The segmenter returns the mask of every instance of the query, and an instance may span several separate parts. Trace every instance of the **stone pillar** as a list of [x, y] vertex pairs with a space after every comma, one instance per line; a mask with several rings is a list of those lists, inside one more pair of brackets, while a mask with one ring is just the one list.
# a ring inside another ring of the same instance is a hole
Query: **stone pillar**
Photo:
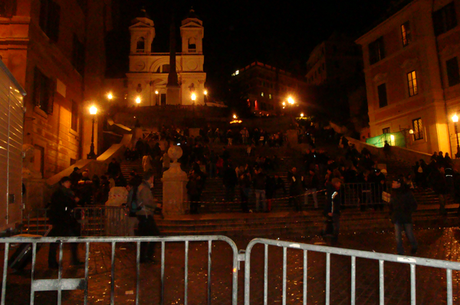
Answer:
[[168, 154], [172, 162], [169, 169], [163, 173], [163, 204], [162, 208], [163, 216], [166, 218], [177, 215], [185, 215], [186, 211], [189, 210], [189, 203], [187, 203], [187, 196], [186, 185], [188, 180], [187, 175], [184, 171], [181, 170], [180, 165], [177, 161], [182, 155], [182, 149], [178, 146], [173, 146], [168, 149]]

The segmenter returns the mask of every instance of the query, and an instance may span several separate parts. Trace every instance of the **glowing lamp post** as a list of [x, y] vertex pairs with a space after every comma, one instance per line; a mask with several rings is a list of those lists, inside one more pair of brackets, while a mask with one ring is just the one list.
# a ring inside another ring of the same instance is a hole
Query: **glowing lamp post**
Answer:
[[456, 158], [460, 158], [460, 149], [459, 144], [458, 127], [458, 118], [457, 114], [454, 114], [452, 117], [452, 121], [454, 122], [455, 130], [457, 145], [457, 152], [455, 156]]
[[192, 93], [191, 96], [192, 103], [195, 105], [196, 98], [197, 98], [195, 93]]
[[159, 91], [157, 90], [155, 90], [155, 94], [156, 96], [155, 101], [156, 105], [158, 105]]
[[113, 99], [113, 95], [110, 91], [107, 95], [108, 100], [112, 100]]
[[295, 101], [290, 95], [287, 100], [289, 104], [290, 105], [294, 105], [295, 103]]
[[304, 113], [302, 113], [299, 115], [303, 118], [304, 117]]
[[87, 154], [87, 159], [96, 159], [96, 155], [94, 149], [94, 131], [95, 119], [98, 110], [96, 106], [95, 107], [94, 105], [89, 108], [89, 112], [92, 117], [92, 135], [91, 140], [90, 151], [88, 155]]
[[206, 106], [207, 100], [208, 90], [207, 92], [206, 88], [203, 93], [204, 93], [204, 102]]
[[141, 103], [141, 99], [139, 95], [137, 98], [136, 96], [135, 102], [139, 105]]

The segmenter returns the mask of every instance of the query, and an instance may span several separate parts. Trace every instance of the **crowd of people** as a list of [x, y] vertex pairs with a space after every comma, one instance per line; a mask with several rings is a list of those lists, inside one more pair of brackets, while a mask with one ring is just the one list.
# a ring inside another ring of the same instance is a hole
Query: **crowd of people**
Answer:
[[[439, 195], [441, 212], [445, 213], [445, 195], [450, 194], [456, 198], [460, 198], [460, 174], [454, 172], [451, 159], [448, 154], [434, 153], [428, 165], [423, 159], [416, 162], [411, 173], [395, 178], [391, 189], [386, 186], [386, 169], [378, 167], [376, 158], [366, 147], [360, 151], [344, 137], [340, 138], [337, 157], [333, 157], [322, 149], [316, 149], [314, 135], [306, 131], [299, 132], [299, 138], [308, 143], [310, 148], [304, 151], [301, 157], [287, 167], [284, 160], [271, 150], [271, 155], [263, 154], [269, 150], [258, 149], [263, 146], [280, 147], [286, 143], [286, 134], [281, 132], [269, 133], [261, 129], [233, 128], [223, 132], [216, 128], [201, 128], [198, 136], [191, 136], [188, 128], [167, 127], [163, 126], [158, 133], [151, 133], [134, 141], [133, 146], [126, 150], [125, 157], [127, 161], [141, 159], [144, 177], [132, 171], [127, 182], [121, 171], [120, 163], [115, 159], [109, 164], [106, 174], [99, 177], [95, 174], [91, 178], [88, 169], [81, 171], [77, 166], [66, 181], [62, 181], [61, 196], [72, 194], [76, 200], [73, 204], [82, 206], [108, 203], [110, 191], [115, 187], [126, 188], [126, 204], [131, 216], [137, 219], [135, 223], [139, 235], [151, 235], [158, 232], [153, 220], [154, 200], [151, 190], [155, 178], [161, 178], [163, 173], [170, 167], [171, 162], [167, 150], [172, 145], [180, 145], [184, 155], [179, 159], [182, 169], [188, 173], [187, 191], [191, 214], [198, 214], [203, 192], [208, 184], [209, 179], [221, 180], [225, 193], [224, 203], [239, 202], [242, 212], [270, 212], [279, 200], [288, 200], [289, 204], [298, 211], [305, 209], [309, 196], [313, 198], [311, 208], [318, 209], [323, 208], [324, 215], [328, 220], [322, 234], [330, 233], [336, 240], [339, 233], [340, 210], [344, 202], [344, 184], [361, 184], [357, 199], [362, 210], [371, 209], [383, 209], [384, 203], [382, 197], [383, 192], [392, 193], [391, 200], [388, 205], [393, 215], [398, 245], [398, 253], [404, 253], [400, 241], [401, 231], [405, 230], [412, 244], [412, 252], [415, 253], [417, 246], [415, 238], [408, 226], [411, 222], [410, 215], [401, 215], [404, 211], [412, 213], [416, 208], [416, 202], [412, 200], [410, 188], [431, 188]], [[153, 250], [148, 244], [142, 247], [143, 261], [148, 261]], [[235, 144], [244, 147], [245, 157], [233, 158]], [[318, 201], [318, 193], [326, 191], [326, 201], [322, 208]], [[150, 195], [144, 200], [152, 203], [142, 206], [137, 203], [140, 196], [144, 198], [146, 189]], [[55, 250], [53, 245], [50, 255], [50, 266], [55, 266]], [[410, 202], [411, 207], [404, 210], [402, 202]], [[144, 210], [143, 218], [139, 219], [139, 210]], [[286, 173], [281, 172], [280, 168], [290, 168]], [[387, 148], [384, 156], [391, 157]], [[211, 145], [218, 142], [224, 145]], [[249, 207], [255, 206], [254, 211]]]

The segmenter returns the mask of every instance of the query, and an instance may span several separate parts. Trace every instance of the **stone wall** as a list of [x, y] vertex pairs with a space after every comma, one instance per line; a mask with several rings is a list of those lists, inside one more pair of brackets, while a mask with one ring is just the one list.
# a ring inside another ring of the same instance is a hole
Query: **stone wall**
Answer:
[[[415, 164], [416, 161], [423, 159], [428, 163], [429, 163], [431, 155], [426, 153], [420, 152], [405, 148], [395, 146], [391, 146], [391, 152], [392, 158], [406, 162], [409, 164]], [[368, 149], [372, 154], [376, 156], [380, 159], [384, 159], [385, 157], [384, 152], [383, 154], [383, 149], [349, 137], [347, 137], [349, 142], [355, 145], [356, 149], [360, 152], [364, 147]]]
[[90, 173], [90, 176], [95, 175], [101, 176], [105, 173], [112, 158], [122, 159], [122, 158], [126, 148], [131, 141], [132, 135], [129, 134], [124, 136], [121, 142], [113, 145], [105, 152], [95, 160], [81, 159], [71, 166], [66, 168], [57, 174], [47, 179], [31, 179], [25, 180], [25, 183], [27, 191], [27, 195], [25, 199], [26, 209], [28, 211], [40, 208], [44, 208], [49, 201], [54, 190], [55, 190], [58, 183], [62, 177], [70, 175], [75, 167], [79, 167], [81, 169], [88, 169]]

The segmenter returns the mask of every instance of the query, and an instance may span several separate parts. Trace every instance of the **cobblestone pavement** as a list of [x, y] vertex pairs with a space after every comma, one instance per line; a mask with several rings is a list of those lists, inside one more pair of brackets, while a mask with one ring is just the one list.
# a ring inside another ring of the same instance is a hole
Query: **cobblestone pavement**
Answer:
[[[459, 261], [460, 235], [460, 228], [436, 228], [432, 229], [415, 230], [420, 245], [417, 256], [444, 260]], [[111, 263], [110, 259], [111, 249], [110, 244], [91, 244], [89, 264], [89, 304], [110, 304]], [[136, 287], [135, 246], [128, 244], [118, 244], [116, 250], [115, 273], [115, 304], [135, 304]], [[212, 258], [212, 288], [211, 297], [213, 304], [231, 304], [232, 251], [229, 246], [222, 242], [214, 242]], [[184, 247], [183, 243], [167, 243], [165, 250], [165, 304], [184, 304]], [[188, 304], [207, 304], [207, 243], [190, 243], [189, 255], [188, 290]], [[432, 268], [417, 267], [417, 304], [446, 304], [446, 286], [445, 271]], [[393, 263], [385, 263], [385, 304], [410, 304], [410, 281], [409, 266]], [[378, 262], [364, 259], [357, 259], [356, 304], [378, 304], [379, 289], [378, 278]], [[340, 247], [386, 253], [395, 253], [395, 247], [393, 232], [371, 232], [366, 234], [346, 234], [340, 236]], [[331, 304], [350, 304], [350, 280], [351, 260], [347, 257], [331, 255]], [[308, 252], [308, 304], [325, 304], [325, 254]], [[159, 304], [161, 288], [160, 274], [160, 244], [155, 250], [157, 263], [141, 264], [140, 304]], [[301, 304], [303, 287], [303, 250], [288, 249], [287, 272], [287, 304]], [[269, 247], [268, 304], [282, 304], [282, 248]], [[30, 266], [20, 273], [8, 272], [6, 304], [29, 304], [30, 296]], [[251, 304], [263, 304], [263, 245], [257, 245], [253, 248], [251, 266]], [[47, 269], [47, 251], [49, 247], [45, 246], [38, 252], [35, 279], [57, 278], [57, 271]], [[84, 278], [84, 268], [68, 266], [69, 249], [65, 248], [64, 267], [63, 278]], [[65, 291], [63, 295], [63, 304], [83, 304], [83, 291]], [[56, 304], [57, 292], [40, 292], [35, 294], [35, 304]], [[318, 236], [308, 237], [279, 236], [281, 240], [290, 240], [312, 244], [323, 242]], [[459, 304], [460, 272], [453, 272], [453, 282], [454, 304]], [[243, 304], [244, 280], [244, 263], [241, 263], [238, 288], [239, 304]], [[239, 249], [244, 249], [249, 241], [248, 238], [234, 237]], [[80, 257], [84, 257], [84, 245], [79, 245]], [[406, 250], [410, 247], [406, 242]]]

